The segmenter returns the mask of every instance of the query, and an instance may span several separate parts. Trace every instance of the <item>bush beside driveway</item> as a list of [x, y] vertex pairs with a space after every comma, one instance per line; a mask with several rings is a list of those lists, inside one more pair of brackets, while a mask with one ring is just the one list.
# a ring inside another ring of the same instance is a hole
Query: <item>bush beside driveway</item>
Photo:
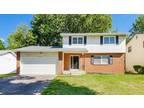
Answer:
[[83, 95], [93, 95], [93, 94], [97, 95], [101, 94], [100, 95], [104, 94], [105, 95], [132, 95], [139, 94], [143, 95], [144, 93], [144, 75], [132, 75], [128, 74], [122, 75], [118, 75], [94, 74], [85, 74], [87, 75], [73, 76], [59, 76], [54, 79], [49, 85], [48, 87], [43, 90], [42, 94], [45, 95]]

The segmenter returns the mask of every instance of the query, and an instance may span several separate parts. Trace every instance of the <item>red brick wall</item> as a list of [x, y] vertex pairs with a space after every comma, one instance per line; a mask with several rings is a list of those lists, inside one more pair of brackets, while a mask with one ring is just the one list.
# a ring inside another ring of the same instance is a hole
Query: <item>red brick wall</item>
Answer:
[[62, 74], [63, 70], [63, 52], [58, 52], [58, 62], [57, 73], [58, 75]]
[[69, 70], [70, 69], [70, 65], [71, 61], [70, 62], [71, 58], [70, 60], [71, 55], [78, 55], [79, 57], [79, 64], [80, 70], [83, 70], [84, 68], [84, 59], [83, 61], [84, 55], [79, 53], [73, 53], [75, 54], [71, 53], [65, 53], [64, 56], [64, 70]]
[[16, 73], [19, 74], [20, 72], [20, 52], [16, 52], [16, 59], [17, 57], [16, 64]]
[[[89, 73], [124, 73], [125, 72], [124, 67], [124, 54], [86, 54], [85, 57], [85, 71]], [[113, 62], [112, 60], [113, 63], [108, 65], [97, 65], [91, 64], [91, 55], [112, 55], [113, 59], [112, 57]]]
[[[80, 59], [80, 68], [81, 70], [85, 70], [88, 73], [123, 73], [125, 72], [124, 65], [124, 54], [113, 54], [115, 53], [109, 54], [78, 54], [74, 53], [76, 54], [67, 53], [67, 55], [65, 52], [64, 57], [64, 70], [69, 70], [70, 68], [70, 56], [73, 55], [79, 55]], [[113, 63], [109, 65], [97, 65], [91, 64], [91, 56], [93, 55], [112, 55], [113, 59]]]

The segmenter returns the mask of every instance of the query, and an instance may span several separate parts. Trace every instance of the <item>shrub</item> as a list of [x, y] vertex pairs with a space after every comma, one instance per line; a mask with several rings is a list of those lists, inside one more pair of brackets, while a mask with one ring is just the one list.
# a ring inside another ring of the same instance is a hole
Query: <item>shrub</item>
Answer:
[[134, 65], [133, 67], [135, 71], [139, 74], [144, 74], [144, 66], [138, 65]]

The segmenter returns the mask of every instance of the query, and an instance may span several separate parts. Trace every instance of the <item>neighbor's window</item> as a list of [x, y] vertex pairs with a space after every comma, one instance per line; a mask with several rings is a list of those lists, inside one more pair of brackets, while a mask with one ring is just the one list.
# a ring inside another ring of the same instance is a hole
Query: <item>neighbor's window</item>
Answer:
[[72, 43], [75, 44], [83, 44], [83, 37], [73, 37], [72, 39]]
[[130, 45], [128, 48], [128, 52], [131, 52], [132, 51], [132, 47]]
[[92, 59], [92, 64], [112, 64], [112, 56], [93, 56]]
[[116, 37], [114, 36], [105, 36], [104, 39], [104, 44], [115, 44], [116, 42]]

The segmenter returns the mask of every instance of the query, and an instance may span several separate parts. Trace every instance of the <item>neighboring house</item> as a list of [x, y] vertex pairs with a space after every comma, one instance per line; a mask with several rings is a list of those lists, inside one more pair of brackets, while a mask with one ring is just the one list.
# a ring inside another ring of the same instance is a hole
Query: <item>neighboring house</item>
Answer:
[[53, 75], [60, 74], [71, 74], [92, 73], [124, 73], [125, 71], [125, 64], [124, 60], [126, 49], [126, 42], [125, 44], [126, 37], [125, 39], [126, 34], [120, 33], [60, 33], [63, 38], [63, 46], [61, 47], [32, 46], [21, 48], [16, 50], [17, 54], [17, 73], [24, 74], [40, 74], [38, 75], [49, 74]]
[[0, 74], [5, 74], [13, 72], [16, 72], [16, 54], [10, 51], [2, 50], [0, 50]]
[[135, 72], [134, 68], [132, 67], [135, 65], [140, 65], [144, 66], [144, 34], [134, 34], [129, 40], [127, 44], [126, 60], [126, 71]]

